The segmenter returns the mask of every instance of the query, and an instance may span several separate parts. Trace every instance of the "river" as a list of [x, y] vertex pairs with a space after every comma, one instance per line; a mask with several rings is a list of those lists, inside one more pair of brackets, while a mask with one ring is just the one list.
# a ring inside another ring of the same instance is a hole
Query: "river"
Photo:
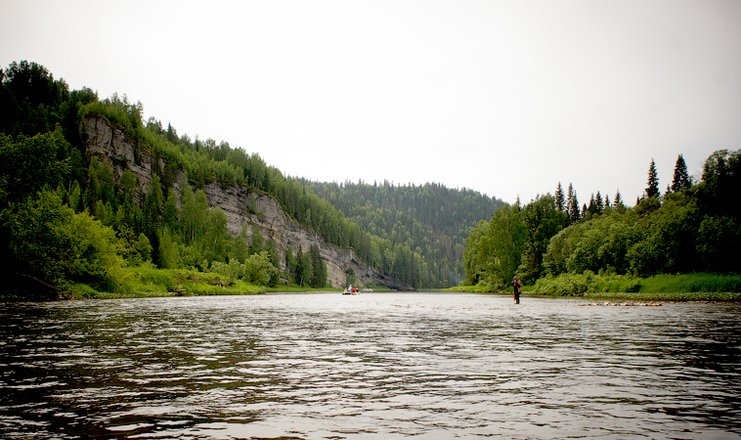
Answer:
[[339, 294], [273, 294], [258, 296], [169, 298], [0, 304], [0, 438], [183, 438], [339, 439], [372, 438], [518, 438], [539, 439], [562, 438], [741, 438], [741, 306], [737, 304], [669, 303], [655, 307], [590, 305], [587, 301], [525, 298], [519, 306], [502, 296], [428, 293], [376, 293], [346, 297]]

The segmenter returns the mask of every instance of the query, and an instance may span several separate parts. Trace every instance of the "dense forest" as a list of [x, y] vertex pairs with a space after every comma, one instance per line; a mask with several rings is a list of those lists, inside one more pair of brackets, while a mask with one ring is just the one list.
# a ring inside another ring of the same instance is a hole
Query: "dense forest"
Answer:
[[708, 157], [704, 164], [700, 181], [694, 182], [690, 176], [683, 156], [679, 155], [674, 166], [673, 179], [662, 195], [655, 162], [650, 163], [645, 191], [633, 207], [626, 207], [618, 191], [612, 201], [598, 192], [580, 206], [576, 192], [571, 184], [565, 192], [560, 182], [554, 194], [541, 195], [523, 206], [518, 204], [501, 207], [490, 220], [480, 222], [467, 238], [464, 260], [466, 278], [464, 284], [486, 286], [490, 289], [499, 290], [506, 288], [514, 275], [518, 275], [528, 284], [534, 285], [536, 291], [573, 294], [587, 288], [583, 283], [579, 286], [577, 275], [631, 276], [644, 277], [655, 275], [700, 272], [725, 273], [741, 273], [741, 259], [737, 256], [741, 244], [741, 199], [738, 191], [741, 186], [741, 151], [718, 150]]
[[[116, 96], [102, 102], [90, 89], [70, 91], [63, 80], [57, 81], [43, 66], [23, 61], [0, 71], [0, 233], [3, 237], [0, 262], [6, 274], [4, 288], [33, 292], [37, 295], [53, 298], [65, 294], [75, 285], [84, 284], [103, 291], [126, 290], [131, 274], [123, 268], [147, 263], [163, 268], [189, 268], [218, 272], [256, 284], [275, 285], [279, 279], [277, 258], [270, 242], [256, 237], [248, 244], [243, 236], [233, 237], [227, 234], [224, 212], [209, 207], [202, 189], [206, 182], [217, 181], [224, 185], [235, 184], [251, 174], [228, 163], [215, 161], [201, 143], [176, 137], [173, 128], [164, 133], [152, 119], [145, 124], [141, 121], [142, 106]], [[87, 115], [101, 115], [123, 129], [139, 148], [163, 159], [164, 168], [157, 171], [147, 189], [142, 192], [133, 173], [128, 170], [117, 180], [108, 163], [85, 155], [81, 121]], [[301, 274], [312, 264], [311, 254], [294, 259], [287, 276]], [[269, 169], [258, 157], [248, 157], [242, 153], [236, 155], [264, 175]], [[173, 183], [180, 170], [186, 171], [175, 191]], [[322, 284], [324, 280], [314, 279], [313, 284]], [[315, 273], [321, 274], [321, 267], [316, 267]]]
[[307, 186], [368, 232], [375, 235], [388, 238], [393, 243], [399, 243], [413, 250], [423, 258], [431, 286], [447, 287], [459, 284], [463, 279], [463, 252], [466, 238], [471, 230], [480, 220], [490, 218], [503, 202], [471, 190], [450, 189], [440, 184], [410, 185], [395, 185], [385, 182], [372, 184], [345, 182], [341, 184], [335, 183], [305, 182]]
[[[142, 105], [117, 95], [101, 100], [91, 89], [72, 90], [40, 65], [23, 61], [0, 70], [0, 262], [5, 275], [4, 289], [55, 298], [77, 288], [124, 292], [131, 284], [132, 268], [185, 269], [219, 276], [219, 283], [237, 280], [256, 285], [290, 284], [317, 287], [326, 285], [326, 268], [317, 248], [289, 250], [280, 258], [271, 239], [252, 229], [230, 235], [224, 212], [208, 205], [204, 190], [207, 185], [238, 186], [275, 198], [287, 215], [327, 242], [353, 251], [353, 255], [383, 276], [409, 288], [450, 286], [463, 279], [463, 284], [503, 289], [515, 273], [545, 291], [555, 278], [584, 273], [643, 276], [701, 271], [739, 274], [741, 267], [735, 252], [741, 244], [740, 206], [738, 195], [741, 151], [718, 150], [706, 160], [700, 181], [692, 181], [681, 154], [677, 159], [672, 183], [661, 193], [654, 162], [650, 163], [646, 193], [629, 208], [617, 193], [612, 200], [598, 192], [581, 206], [572, 185], [522, 204], [508, 205], [470, 190], [452, 190], [436, 184], [397, 186], [386, 183], [320, 183], [287, 177], [256, 155], [215, 140], [193, 140], [153, 118], [142, 120]], [[108, 162], [86, 154], [83, 121], [90, 116], [101, 117], [122, 130], [136, 148], [135, 154], [154, 156], [157, 166], [146, 188], [141, 188], [130, 170], [116, 176]]]
[[[29, 289], [55, 297], [81, 283], [104, 291], [124, 290], [130, 273], [122, 269], [143, 264], [161, 268], [182, 268], [215, 273], [261, 285], [284, 283], [318, 287], [326, 285], [326, 270], [315, 249], [289, 251], [285, 257], [286, 273], [281, 273], [272, 242], [256, 234], [229, 235], [223, 211], [208, 206], [204, 191], [205, 185], [215, 183], [224, 188], [236, 185], [273, 196], [289, 216], [333, 245], [353, 250], [354, 255], [384, 276], [410, 288], [435, 286], [455, 278], [447, 268], [430, 267], [430, 259], [420, 253], [427, 249], [403, 235], [385, 235], [386, 229], [370, 229], [352, 220], [312, 190], [313, 184], [286, 176], [256, 155], [214, 140], [193, 140], [155, 119], [142, 120], [142, 105], [117, 95], [101, 100], [91, 89], [70, 90], [64, 80], [57, 80], [42, 66], [22, 60], [0, 71], [0, 234], [3, 238], [0, 259], [7, 276], [6, 288]], [[151, 154], [159, 165], [147, 189], [138, 188], [133, 173], [125, 172], [117, 179], [108, 163], [85, 155], [82, 120], [91, 115], [102, 117], [120, 129], [137, 146], [136, 154]], [[451, 236], [451, 240], [460, 240], [462, 229]], [[450, 256], [458, 252], [451, 243]]]

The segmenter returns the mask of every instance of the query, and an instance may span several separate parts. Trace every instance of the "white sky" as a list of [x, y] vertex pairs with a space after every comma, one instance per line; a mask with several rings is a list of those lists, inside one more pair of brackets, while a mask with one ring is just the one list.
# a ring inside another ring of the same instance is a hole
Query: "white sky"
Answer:
[[216, 139], [258, 154], [285, 174], [323, 181], [391, 181], [397, 184], [439, 182], [453, 188], [467, 187], [513, 203], [519, 194], [523, 202], [572, 182], [582, 204], [598, 191], [613, 198], [617, 189], [630, 205], [645, 187], [650, 159], [656, 159], [662, 192], [670, 182], [677, 154], [683, 153], [691, 174], [699, 176], [703, 161], [717, 148], [741, 149], [741, 0], [524, 0], [216, 1], [0, 0], [0, 66], [24, 59], [42, 64], [76, 90], [86, 85], [105, 98], [117, 92], [144, 104], [144, 112], [192, 137]]

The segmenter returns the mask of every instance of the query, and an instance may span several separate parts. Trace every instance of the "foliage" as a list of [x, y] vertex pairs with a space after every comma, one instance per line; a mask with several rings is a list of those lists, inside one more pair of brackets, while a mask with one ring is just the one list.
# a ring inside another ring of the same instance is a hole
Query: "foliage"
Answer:
[[528, 234], [527, 226], [521, 209], [516, 206], [505, 205], [496, 211], [490, 223], [481, 221], [469, 236], [464, 256], [464, 266], [466, 270], [466, 284], [472, 285], [479, 284], [487, 284], [499, 288], [507, 285], [514, 275], [521, 262], [521, 256], [527, 240]]
[[56, 191], [41, 191], [37, 197], [31, 197], [11, 212], [5, 211], [3, 222], [9, 234], [9, 250], [16, 263], [16, 271], [23, 276], [29, 277], [44, 285], [53, 286], [55, 291], [65, 291], [71, 282], [82, 282], [93, 285], [98, 289], [109, 291], [122, 288], [126, 283], [126, 277], [122, 270], [124, 262], [118, 240], [113, 231], [85, 213], [74, 213], [63, 201]]
[[65, 228], [71, 221], [73, 213], [71, 209], [63, 205], [60, 197], [55, 192], [46, 191], [39, 194], [38, 198], [29, 197], [26, 201], [3, 212], [3, 228], [9, 239], [7, 250], [10, 258], [7, 264], [12, 264], [13, 271], [47, 286], [52, 286], [52, 293], [56, 295], [56, 288], [63, 291], [68, 283], [70, 252], [71, 244]]
[[[579, 217], [572, 210], [577, 195], [570, 184], [565, 205], [567, 218], [558, 217], [560, 204], [557, 197], [545, 196], [532, 201], [519, 211], [516, 207], [498, 211], [491, 223], [482, 223], [472, 231], [468, 238], [464, 261], [467, 285], [489, 284], [502, 286], [502, 274], [492, 277], [504, 253], [502, 243], [520, 240], [521, 233], [504, 222], [495, 222], [498, 215], [518, 211], [527, 231], [525, 245], [518, 251], [522, 262], [518, 271], [521, 277], [534, 284], [537, 291], [561, 294], [578, 294], [615, 289], [604, 284], [605, 277], [594, 278], [595, 273], [611, 277], [649, 277], [662, 274], [692, 273], [700, 270], [727, 273], [741, 273], [741, 265], [736, 254], [741, 242], [741, 222], [737, 192], [741, 184], [741, 151], [721, 150], [712, 154], [705, 163], [702, 180], [695, 185], [686, 176], [687, 172], [681, 154], [677, 160], [674, 189], [660, 197], [655, 162], [651, 162], [647, 193], [634, 208], [625, 208], [618, 191], [613, 205], [603, 202], [598, 191]], [[620, 288], [631, 291], [636, 287], [631, 284]], [[545, 250], [539, 262], [538, 255], [544, 244]], [[559, 183], [556, 194], [562, 189]]]
[[0, 192], [2, 196], [0, 208], [6, 208], [8, 203], [19, 202], [41, 190], [48, 187], [54, 188], [61, 183], [66, 185], [70, 170], [70, 163], [71, 147], [64, 138], [60, 130], [52, 132], [31, 136], [19, 135], [14, 138], [0, 132], [0, 177]]
[[70, 260], [66, 262], [69, 266], [69, 277], [73, 280], [90, 284], [99, 290], [108, 291], [120, 290], [126, 286], [126, 277], [123, 268], [125, 264], [122, 255], [121, 244], [112, 229], [106, 227], [86, 213], [73, 213], [71, 220], [64, 229], [64, 233], [69, 237], [69, 252]]
[[111, 97], [102, 101], [95, 100], [80, 107], [79, 112], [79, 119], [81, 123], [87, 116], [91, 115], [104, 116], [109, 122], [122, 129], [130, 139], [139, 140], [141, 136], [143, 106], [139, 101], [135, 104], [130, 103], [126, 95], [121, 97], [115, 94]]
[[555, 277], [549, 276], [538, 279], [532, 288], [532, 292], [563, 296], [582, 296], [587, 293], [604, 292], [637, 292], [640, 288], [641, 284], [639, 279], [635, 277], [627, 275], [608, 274], [604, 275], [596, 275], [590, 271], [586, 271], [580, 274], [565, 273]]
[[687, 168], [687, 166], [682, 154], [680, 154], [677, 159], [675, 165], [671, 187], [671, 191], [678, 192], [690, 188], [692, 184]]
[[658, 174], [655, 162], [652, 158], [649, 168], [647, 186], [645, 190], [645, 194], [647, 198], [658, 198], [660, 195], [659, 185]]
[[632, 213], [621, 213], [616, 211], [609, 214], [597, 217], [589, 221], [574, 224], [564, 229], [552, 238], [544, 258], [544, 264], [547, 274], [555, 276], [564, 273], [581, 273], [587, 270], [596, 271], [605, 270], [623, 274], [628, 273], [629, 265], [626, 253], [642, 236], [642, 228], [636, 222], [636, 216]]
[[[416, 253], [416, 267], [419, 273], [419, 284], [423, 287], [450, 286], [459, 282], [464, 276], [462, 261], [465, 238], [479, 221], [490, 217], [502, 202], [468, 189], [449, 189], [439, 184], [409, 185], [397, 186], [387, 182], [368, 184], [363, 182], [323, 183], [303, 181], [306, 185], [371, 234], [388, 238], [395, 253], [405, 255]], [[390, 266], [405, 261], [396, 257], [383, 263]], [[383, 260], [387, 252], [382, 249], [378, 254], [369, 258]], [[411, 267], [399, 268], [400, 273], [408, 272]]]
[[522, 211], [522, 216], [527, 232], [527, 239], [522, 253], [521, 262], [517, 271], [524, 283], [531, 283], [545, 274], [543, 259], [550, 241], [567, 223], [567, 215], [559, 207], [557, 200], [552, 195], [538, 196], [534, 201], [527, 204]]
[[[159, 269], [149, 265], [144, 265], [126, 269], [134, 280], [132, 284], [132, 293], [117, 296], [137, 296], [196, 295], [234, 295], [262, 293], [264, 289], [242, 281], [234, 281], [216, 272], [205, 273], [197, 270], [177, 269]], [[106, 297], [98, 292], [95, 297]]]
[[34, 135], [53, 131], [56, 125], [64, 120], [66, 108], [61, 105], [70, 98], [67, 85], [62, 81], [56, 81], [53, 77], [43, 66], [25, 61], [18, 63], [13, 61], [7, 69], [0, 71], [0, 131], [12, 135]]
[[244, 264], [245, 268], [245, 272], [244, 279], [252, 284], [262, 286], [267, 286], [277, 270], [271, 263], [269, 255], [267, 251], [260, 251], [259, 253], [253, 254], [248, 257]]
[[674, 293], [721, 292], [730, 292], [741, 293], [741, 275], [719, 274], [696, 272], [697, 273], [677, 274], [663, 274], [657, 275], [641, 280], [641, 292]]
[[[229, 264], [234, 261], [244, 266], [251, 281], [274, 285], [280, 280], [273, 243], [268, 242], [264, 249], [253, 248], [254, 252], [244, 253], [246, 236], [232, 237], [227, 231], [225, 214], [209, 207], [202, 189], [205, 184], [217, 182], [224, 186], [239, 184], [260, 185], [259, 191], [269, 189], [269, 172], [275, 182], [281, 182], [280, 172], [269, 170], [261, 159], [213, 142], [190, 141], [186, 136], [178, 137], [170, 126], [166, 133], [156, 121], [142, 122], [142, 105], [116, 95], [101, 102], [89, 89], [70, 92], [63, 81], [56, 81], [46, 69], [34, 63], [20, 62], [0, 71], [0, 232], [3, 239], [0, 264], [13, 276], [8, 288], [23, 291], [41, 290], [51, 298], [72, 290], [87, 296], [90, 290], [126, 292], [131, 284], [125, 266], [152, 262], [163, 267], [208, 269], [214, 263]], [[111, 158], [85, 157], [83, 119], [90, 116], [105, 118], [135, 146], [135, 161], [147, 154], [154, 158], [155, 169], [149, 185], [142, 191], [137, 177], [129, 169], [117, 176], [112, 167]]]
[[[353, 257], [401, 285], [414, 288], [451, 285], [463, 278], [465, 284], [503, 288], [516, 272], [530, 283], [567, 276], [577, 293], [589, 273], [647, 277], [664, 274], [703, 271], [736, 274], [741, 272], [737, 251], [741, 243], [741, 204], [736, 193], [741, 185], [741, 151], [718, 150], [705, 161], [700, 182], [693, 182], [679, 154], [670, 191], [660, 195], [655, 162], [651, 160], [646, 194], [633, 209], [625, 207], [618, 191], [612, 205], [599, 191], [580, 207], [572, 184], [565, 197], [560, 182], [554, 195], [540, 196], [526, 205], [502, 206], [501, 202], [468, 190], [450, 190], [436, 184], [397, 187], [389, 184], [322, 184], [286, 177], [255, 154], [211, 140], [192, 140], [155, 120], [142, 121], [142, 105], [117, 95], [102, 101], [89, 89], [70, 91], [64, 81], [55, 79], [43, 66], [23, 61], [0, 71], [0, 263], [8, 275], [8, 289], [34, 291], [50, 298], [76, 291], [83, 296], [107, 290], [114, 294], [127, 294], [136, 283], [128, 266], [148, 266], [205, 274], [218, 282], [182, 278], [180, 283], [200, 284], [190, 290], [208, 292], [251, 282], [274, 286], [282, 279], [308, 286], [326, 285], [326, 266], [317, 247], [288, 250], [280, 263], [273, 241], [245, 228], [237, 236], [228, 233], [225, 213], [209, 206], [205, 194], [206, 185], [240, 186], [274, 197], [291, 217], [332, 244], [352, 251]], [[154, 168], [148, 185], [128, 170], [114, 172], [115, 158], [86, 157], [82, 120], [87, 117], [102, 117], [121, 130], [134, 147], [135, 162], [148, 155]]]
[[741, 231], [738, 220], [728, 216], [718, 216], [708, 215], [702, 219], [697, 232], [696, 246], [699, 269], [707, 271], [712, 270], [723, 272], [737, 272], [741, 271], [738, 254], [741, 244]]
[[[530, 292], [555, 295], [580, 296], [596, 293], [613, 293], [670, 294], [722, 292], [741, 292], [741, 275], [725, 275], [705, 273], [671, 274], [663, 274], [645, 278], [640, 278], [630, 275], [605, 274], [597, 275], [590, 271], [579, 274], [563, 274], [556, 277], [549, 276], [538, 280], [532, 288]], [[673, 299], [680, 300], [690, 297], [674, 296], [667, 296], [663, 299]]]
[[627, 255], [632, 273], [643, 275], [648, 275], [660, 273], [681, 273], [693, 271], [698, 265], [695, 248], [696, 235], [699, 222], [699, 215], [697, 205], [693, 198], [682, 193], [670, 193], [664, 199], [664, 204], [649, 216], [641, 218], [639, 222], [645, 232], [645, 237], [628, 250]]

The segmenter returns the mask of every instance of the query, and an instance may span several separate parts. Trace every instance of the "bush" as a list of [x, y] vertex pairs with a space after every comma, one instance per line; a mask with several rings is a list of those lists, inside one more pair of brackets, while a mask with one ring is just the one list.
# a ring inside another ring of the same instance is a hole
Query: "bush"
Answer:
[[721, 292], [741, 293], [741, 275], [726, 275], [706, 273], [692, 273], [690, 274], [664, 275], [657, 275], [643, 280], [644, 288], [640, 291], [650, 292], [669, 293]]
[[532, 290], [538, 293], [550, 294], [564, 296], [583, 296], [589, 289], [589, 285], [588, 276], [583, 274], [562, 274], [556, 277], [548, 276], [537, 280]]

